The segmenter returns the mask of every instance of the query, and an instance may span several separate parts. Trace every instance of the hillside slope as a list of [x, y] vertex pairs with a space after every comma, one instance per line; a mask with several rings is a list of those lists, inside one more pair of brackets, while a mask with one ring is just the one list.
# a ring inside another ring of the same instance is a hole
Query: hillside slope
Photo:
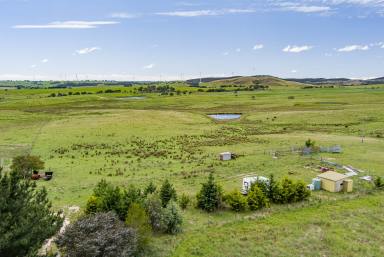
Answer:
[[211, 79], [209, 82], [201, 83], [205, 86], [209, 88], [232, 87], [246, 87], [265, 88], [288, 87], [296, 88], [305, 86], [307, 85], [302, 83], [291, 81], [286, 81], [286, 80], [271, 76], [267, 76], [261, 75], [263, 76], [248, 76], [238, 77], [220, 78], [216, 80]]

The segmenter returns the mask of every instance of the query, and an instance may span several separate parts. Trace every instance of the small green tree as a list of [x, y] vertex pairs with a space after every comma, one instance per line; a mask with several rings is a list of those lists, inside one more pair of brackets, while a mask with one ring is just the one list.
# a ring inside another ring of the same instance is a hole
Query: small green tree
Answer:
[[20, 173], [23, 178], [27, 178], [31, 176], [33, 171], [37, 171], [43, 169], [44, 169], [44, 162], [39, 158], [41, 157], [30, 155], [26, 155], [24, 156], [19, 156], [15, 157], [12, 161], [11, 170]]
[[182, 231], [181, 227], [183, 222], [183, 220], [177, 205], [174, 201], [170, 201], [166, 208], [165, 207], [163, 216], [165, 227], [166, 227], [165, 232], [169, 234], [176, 234]]
[[224, 198], [226, 203], [230, 206], [232, 210], [238, 212], [245, 211], [247, 206], [247, 199], [238, 191], [236, 190], [231, 193], [227, 194]]
[[294, 185], [294, 200], [292, 201], [296, 202], [303, 201], [308, 199], [310, 195], [310, 191], [309, 191], [303, 181], [297, 181]]
[[182, 194], [179, 200], [179, 204], [181, 208], [181, 209], [185, 210], [189, 205], [190, 201], [190, 197], [188, 195], [184, 194]]
[[24, 179], [22, 175], [17, 171], [13, 171], [9, 174], [5, 175], [0, 175], [0, 256], [5, 257], [9, 257], [34, 256], [45, 240], [55, 235], [62, 225], [63, 219], [59, 213], [54, 213], [51, 208], [51, 204], [48, 199], [46, 189], [36, 189], [36, 184], [28, 179]]
[[222, 201], [222, 191], [221, 187], [217, 184], [215, 183], [214, 178], [212, 173], [211, 173], [208, 178], [207, 182], [203, 183], [200, 192], [196, 195], [197, 201], [197, 207], [203, 210], [208, 212], [212, 212], [215, 211], [221, 207]]
[[177, 200], [177, 196], [176, 191], [173, 186], [169, 181], [167, 178], [163, 183], [160, 190], [160, 197], [162, 202], [162, 206], [165, 207], [166, 207], [169, 202], [169, 201], [174, 200], [176, 201]]
[[251, 189], [248, 193], [247, 197], [247, 201], [249, 209], [252, 210], [252, 211], [261, 209], [269, 206], [269, 202], [266, 196], [260, 188], [256, 185], [251, 188]]
[[374, 181], [374, 183], [376, 187], [376, 188], [380, 189], [384, 189], [384, 181], [381, 177], [377, 177]]
[[155, 184], [151, 181], [146, 187], [144, 191], [144, 195], [147, 196], [148, 194], [152, 194], [155, 193], [157, 189]]
[[269, 178], [269, 181], [267, 185], [267, 196], [270, 202], [274, 203], [278, 203], [280, 201], [279, 197], [281, 193], [280, 192], [280, 186], [278, 182], [274, 179], [274, 175], [272, 173]]
[[163, 217], [164, 215], [162, 206], [160, 198], [157, 194], [151, 194], [147, 196], [145, 203], [145, 209], [149, 217], [150, 224], [152, 228], [153, 231], [157, 232], [161, 232], [165, 230], [164, 218]]
[[87, 214], [94, 214], [100, 211], [100, 206], [101, 206], [99, 198], [93, 195], [91, 195], [87, 202], [85, 210], [86, 215]]
[[129, 208], [125, 223], [130, 227], [134, 228], [137, 230], [138, 234], [138, 246], [140, 250], [143, 250], [147, 245], [148, 244], [151, 232], [151, 227], [149, 222], [149, 218], [145, 210], [140, 204], [136, 203], [132, 203]]
[[284, 203], [290, 203], [294, 202], [295, 198], [295, 192], [296, 190], [295, 185], [293, 181], [287, 178], [284, 178], [281, 183], [280, 198], [280, 203], [286, 204]]

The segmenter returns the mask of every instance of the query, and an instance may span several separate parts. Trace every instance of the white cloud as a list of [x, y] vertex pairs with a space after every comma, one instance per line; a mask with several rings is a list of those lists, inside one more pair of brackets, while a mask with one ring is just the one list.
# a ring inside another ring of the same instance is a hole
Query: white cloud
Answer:
[[131, 19], [136, 18], [140, 16], [139, 14], [134, 14], [122, 12], [115, 12], [117, 13], [113, 13], [109, 16], [112, 18], [125, 19]]
[[146, 65], [142, 68], [145, 69], [153, 69], [155, 66], [155, 64], [153, 63]]
[[256, 44], [255, 46], [254, 44], [253, 50], [259, 50], [264, 48], [264, 45], [262, 44]]
[[292, 46], [289, 45], [283, 49], [283, 52], [296, 53], [298, 53], [311, 50], [314, 47], [306, 45], [302, 46], [294, 46], [296, 45]]
[[30, 25], [17, 25], [13, 26], [13, 28], [18, 29], [90, 29], [97, 28], [103, 25], [112, 25], [117, 24], [120, 22], [112, 21], [66, 21], [60, 22], [62, 21], [55, 21], [57, 22], [46, 23], [48, 24]]
[[339, 52], [344, 52], [361, 51], [365, 51], [370, 49], [368, 45], [349, 45], [347, 46], [346, 46], [337, 50]]
[[229, 52], [225, 51], [227, 52], [223, 52], [222, 55], [224, 56], [228, 56], [229, 54]]
[[92, 47], [88, 48], [85, 48], [77, 50], [76, 51], [77, 54], [82, 55], [88, 54], [101, 50], [101, 48], [99, 47]]
[[292, 72], [290, 73], [297, 73], [298, 71], [294, 69], [290, 71]]
[[33, 69], [37, 67], [37, 66], [38, 65], [34, 64], [29, 67], [32, 69]]
[[46, 59], [43, 59], [42, 58], [41, 63], [46, 63], [50, 60]]
[[241, 52], [241, 50], [242, 49], [238, 48], [234, 50], [237, 52]]
[[220, 10], [203, 10], [185, 11], [181, 11], [161, 12], [155, 14], [165, 16], [188, 17], [211, 16], [216, 16], [230, 14], [252, 13], [256, 11], [252, 9], [222, 9]]

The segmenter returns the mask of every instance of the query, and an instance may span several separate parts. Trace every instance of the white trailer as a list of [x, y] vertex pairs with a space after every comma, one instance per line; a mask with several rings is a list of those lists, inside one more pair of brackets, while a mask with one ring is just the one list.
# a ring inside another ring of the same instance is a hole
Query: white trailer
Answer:
[[248, 192], [251, 188], [252, 184], [257, 183], [255, 182], [261, 181], [259, 182], [269, 183], [269, 179], [265, 177], [261, 176], [256, 176], [254, 177], [247, 177], [243, 178], [242, 187], [242, 194], [248, 194]]

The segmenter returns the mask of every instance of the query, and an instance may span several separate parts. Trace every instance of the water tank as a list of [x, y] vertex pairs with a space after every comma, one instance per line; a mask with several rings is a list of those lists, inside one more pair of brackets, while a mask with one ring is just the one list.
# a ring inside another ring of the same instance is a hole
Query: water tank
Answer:
[[314, 178], [312, 181], [313, 186], [314, 184], [314, 190], [316, 191], [321, 189], [321, 179], [319, 178]]

